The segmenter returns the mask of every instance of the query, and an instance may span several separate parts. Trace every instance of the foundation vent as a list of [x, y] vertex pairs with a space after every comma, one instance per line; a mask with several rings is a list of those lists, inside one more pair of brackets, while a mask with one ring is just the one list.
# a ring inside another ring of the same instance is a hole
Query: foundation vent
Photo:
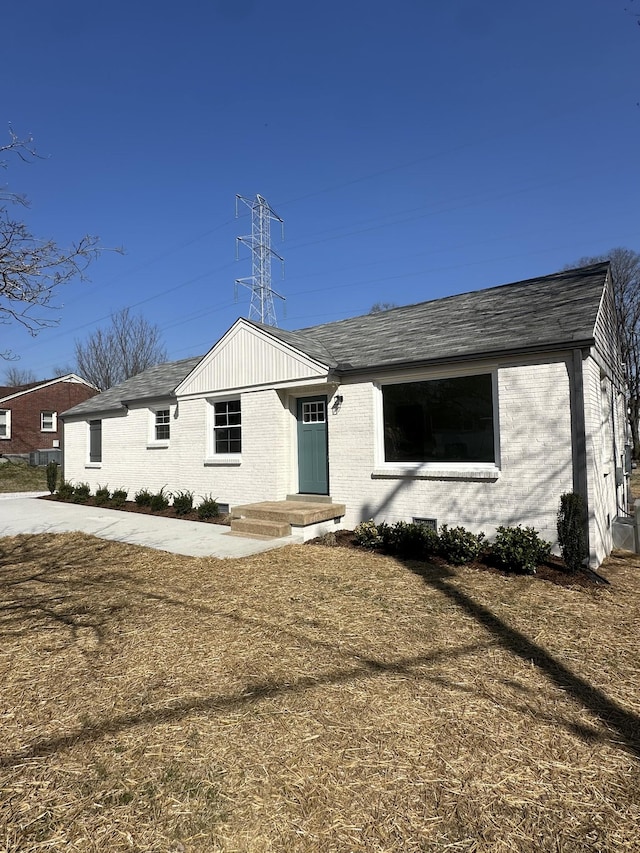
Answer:
[[422, 517], [413, 517], [411, 521], [415, 524], [421, 524], [437, 532], [437, 519]]

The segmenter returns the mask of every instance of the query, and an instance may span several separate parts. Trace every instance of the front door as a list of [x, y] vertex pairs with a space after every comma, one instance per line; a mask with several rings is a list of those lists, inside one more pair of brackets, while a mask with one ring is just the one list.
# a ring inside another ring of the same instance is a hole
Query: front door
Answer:
[[328, 494], [327, 396], [315, 396], [317, 397], [299, 398], [297, 402], [298, 462], [299, 478], [299, 493], [304, 494]]

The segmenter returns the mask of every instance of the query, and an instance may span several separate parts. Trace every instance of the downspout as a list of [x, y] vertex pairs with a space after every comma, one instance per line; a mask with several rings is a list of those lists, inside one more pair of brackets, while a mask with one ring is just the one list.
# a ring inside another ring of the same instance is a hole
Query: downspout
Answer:
[[572, 415], [571, 420], [572, 444], [573, 490], [583, 498], [586, 510], [584, 523], [587, 551], [591, 556], [590, 539], [588, 481], [585, 412], [583, 365], [582, 349], [573, 349], [572, 354], [571, 387], [570, 393]]

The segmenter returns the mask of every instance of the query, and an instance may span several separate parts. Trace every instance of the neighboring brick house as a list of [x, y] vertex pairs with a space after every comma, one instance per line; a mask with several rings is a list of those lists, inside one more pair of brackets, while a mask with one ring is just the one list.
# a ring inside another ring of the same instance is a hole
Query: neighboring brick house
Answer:
[[75, 374], [68, 374], [57, 378], [15, 386], [0, 386], [0, 454], [25, 454], [33, 451], [61, 447], [62, 427], [58, 419], [59, 413], [82, 402], [99, 393], [98, 389]]
[[294, 331], [239, 319], [204, 357], [156, 366], [64, 413], [64, 475], [70, 480], [127, 489], [132, 497], [138, 489], [188, 490], [233, 505], [315, 496], [345, 508], [341, 524], [350, 527], [367, 518], [390, 522], [418, 519], [485, 532], [491, 538], [499, 525], [531, 525], [554, 544], [560, 495], [575, 490], [586, 500], [591, 565], [597, 566], [613, 548], [613, 523], [628, 508], [626, 381], [618, 344], [609, 265], [605, 263]]

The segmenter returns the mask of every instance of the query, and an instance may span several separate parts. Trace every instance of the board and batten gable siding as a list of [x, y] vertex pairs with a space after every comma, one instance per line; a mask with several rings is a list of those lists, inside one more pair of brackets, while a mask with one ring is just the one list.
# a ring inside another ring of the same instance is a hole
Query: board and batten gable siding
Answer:
[[261, 388], [266, 386], [275, 387], [284, 383], [326, 377], [328, 368], [313, 360], [262, 330], [239, 321], [202, 360], [192, 372], [175, 390], [178, 398], [222, 392], [231, 389]]
[[[572, 490], [573, 479], [570, 398], [570, 356], [559, 354], [546, 357], [544, 364], [530, 361], [477, 365], [471, 371], [468, 364], [448, 370], [449, 375], [495, 371], [497, 392], [497, 415], [495, 423], [499, 452], [497, 459], [498, 475], [492, 479], [473, 478], [460, 469], [455, 476], [425, 470], [425, 476], [383, 476], [381, 454], [382, 430], [379, 380], [344, 382], [339, 389], [343, 401], [337, 414], [329, 418], [329, 461], [331, 494], [334, 500], [346, 504], [345, 526], [350, 527], [369, 518], [390, 523], [415, 517], [436, 518], [438, 525], [463, 526], [491, 537], [498, 525], [533, 525], [548, 541], [557, 542], [556, 519], [561, 493]], [[439, 378], [443, 373], [424, 371], [419, 378]]]

